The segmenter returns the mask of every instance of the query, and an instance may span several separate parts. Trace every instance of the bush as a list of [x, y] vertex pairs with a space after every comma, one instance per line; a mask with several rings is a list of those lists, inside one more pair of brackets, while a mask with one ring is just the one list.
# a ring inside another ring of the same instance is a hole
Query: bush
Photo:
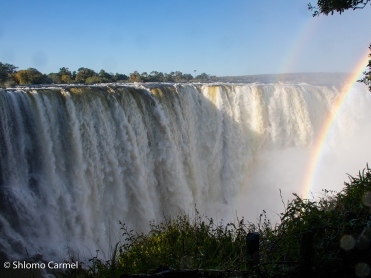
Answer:
[[[92, 277], [118, 277], [124, 273], [132, 274], [137, 273], [152, 273], [164, 266], [176, 269], [192, 268], [197, 269], [216, 269], [225, 270], [230, 269], [243, 271], [249, 277], [256, 275], [262, 275], [266, 277], [302, 277], [303, 253], [301, 243], [303, 238], [312, 235], [310, 261], [310, 266], [309, 270], [311, 277], [369, 277], [371, 256], [371, 220], [370, 216], [371, 198], [371, 169], [367, 167], [356, 177], [349, 176], [350, 182], [345, 184], [344, 189], [338, 193], [324, 190], [324, 195], [317, 200], [302, 199], [294, 193], [295, 198], [288, 204], [281, 216], [280, 222], [272, 226], [264, 211], [261, 215], [257, 224], [245, 223], [243, 219], [236, 223], [218, 224], [211, 218], [201, 216], [196, 209], [194, 218], [184, 215], [173, 218], [168, 218], [158, 224], [150, 223], [150, 231], [146, 234], [138, 234], [129, 230], [125, 224], [121, 224], [125, 244], [117, 245], [110, 260], [105, 262], [95, 257], [91, 260], [91, 265], [87, 273]], [[251, 268], [251, 261], [247, 259], [246, 248], [246, 236], [248, 232], [260, 232], [260, 265]]]
[[118, 262], [123, 271], [127, 273], [150, 273], [160, 266], [165, 265], [175, 269], [183, 269], [187, 268], [198, 269], [234, 269], [243, 267], [246, 263], [245, 240], [250, 226], [245, 224], [243, 218], [237, 225], [230, 223], [223, 225], [222, 223], [216, 224], [212, 218], [204, 218], [196, 211], [195, 219], [191, 220], [189, 216], [183, 215], [173, 219], [169, 218], [159, 224], [151, 223], [149, 234], [136, 234], [128, 230], [124, 223], [122, 226], [127, 243], [119, 247]]

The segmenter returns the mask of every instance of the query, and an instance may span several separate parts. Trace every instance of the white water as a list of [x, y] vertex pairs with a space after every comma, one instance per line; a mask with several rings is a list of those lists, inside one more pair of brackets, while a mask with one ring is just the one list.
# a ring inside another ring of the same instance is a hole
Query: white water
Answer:
[[[112, 86], [105, 87], [47, 88], [0, 91], [0, 247], [11, 257], [25, 257], [25, 247], [30, 254], [39, 253], [52, 257], [65, 257], [72, 253], [89, 256], [99, 249], [104, 252], [118, 241], [120, 233], [118, 220], [139, 231], [145, 230], [150, 220], [161, 220], [163, 216], [192, 212], [195, 203], [201, 212], [221, 218], [242, 215], [253, 223], [263, 209], [279, 213], [283, 210], [278, 189], [282, 189], [285, 200], [292, 193], [301, 191], [313, 144], [338, 92], [334, 88], [314, 86], [306, 84], [290, 85], [279, 84], [265, 85], [190, 85], [178, 84], [155, 88]], [[370, 116], [371, 98], [365, 87], [357, 85], [350, 95], [335, 124], [323, 156], [313, 192], [317, 194], [323, 188], [340, 190], [348, 172], [355, 175], [370, 159]]]

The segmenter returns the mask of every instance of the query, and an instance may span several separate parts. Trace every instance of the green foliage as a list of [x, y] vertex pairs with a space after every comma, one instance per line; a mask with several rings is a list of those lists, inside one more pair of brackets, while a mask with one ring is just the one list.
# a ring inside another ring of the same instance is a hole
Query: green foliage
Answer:
[[312, 11], [313, 11], [313, 16], [318, 16], [319, 14], [323, 14], [327, 15], [331, 13], [332, 15], [335, 11], [341, 13], [348, 9], [363, 9], [367, 4], [370, 0], [318, 0], [317, 7], [313, 6], [309, 3], [308, 5], [308, 9]]
[[7, 85], [16, 83], [15, 76], [16, 70], [18, 68], [13, 65], [5, 63], [6, 64], [4, 64], [0, 62], [0, 85]]
[[60, 67], [59, 74], [60, 76], [67, 75], [71, 76], [71, 70], [70, 72], [69, 68], [63, 67], [61, 69]]
[[101, 83], [101, 80], [99, 76], [93, 76], [86, 78], [85, 83], [89, 84], [96, 83]]
[[210, 76], [208, 74], [204, 73], [201, 74], [195, 77], [195, 79], [200, 80], [204, 80], [205, 81], [209, 80]]
[[[317, 7], [313, 6], [310, 2], [308, 5], [309, 10], [313, 11], [313, 16], [318, 16], [322, 14], [328, 15], [329, 14], [333, 15], [334, 11], [341, 13], [348, 9], [353, 9], [353, 10], [366, 8], [366, 6], [371, 0], [318, 0]], [[367, 67], [369, 68], [369, 72], [364, 72], [365, 76], [357, 82], [362, 82], [368, 86], [371, 92], [371, 60], [369, 60]], [[370, 51], [371, 49], [371, 43], [370, 45]], [[371, 58], [371, 53], [369, 55]]]
[[195, 80], [191, 74], [184, 74], [180, 71], [170, 72], [171, 74], [153, 71], [149, 74], [146, 71], [141, 74], [137, 71], [132, 72], [129, 77], [124, 74], [116, 73], [117, 74], [108, 73], [103, 69], [98, 73], [91, 69], [82, 67], [75, 71], [71, 72], [69, 68], [63, 67], [59, 69], [59, 72], [45, 75], [34, 68], [30, 68], [26, 70], [21, 70], [17, 71], [17, 67], [10, 64], [4, 64], [0, 62], [0, 86], [12, 87], [18, 84], [60, 84], [83, 83], [91, 84], [96, 83], [127, 82], [188, 82], [192, 81], [201, 82], [210, 82], [220, 80], [215, 76], [211, 76], [205, 73], [199, 75]]
[[125, 81], [129, 79], [129, 77], [124, 74], [122, 74], [116, 73], [114, 77], [115, 81], [120, 82], [121, 82]]
[[[362, 82], [365, 84], [369, 87], [369, 91], [371, 91], [371, 60], [369, 60], [368, 63], [367, 68], [368, 66], [368, 73], [367, 71], [362, 74], [366, 75], [363, 77], [363, 79], [357, 81]], [[371, 43], [369, 47], [369, 48], [371, 52]], [[370, 51], [369, 57], [371, 58], [371, 53]]]
[[[193, 219], [186, 215], [166, 219], [158, 224], [151, 222], [148, 234], [138, 234], [129, 230], [125, 224], [121, 224], [125, 243], [117, 246], [109, 261], [101, 261], [97, 256], [92, 259], [88, 271], [89, 277], [118, 277], [124, 273], [153, 273], [160, 266], [168, 266], [175, 269], [191, 268], [196, 269], [218, 269], [222, 270], [231, 269], [243, 271], [247, 271], [247, 275], [252, 277], [257, 269], [266, 277], [300, 277], [299, 267], [301, 260], [301, 240], [303, 235], [309, 231], [314, 234], [313, 243], [313, 277], [356, 277], [355, 273], [358, 263], [369, 263], [371, 259], [371, 169], [367, 167], [356, 177], [349, 176], [350, 182], [345, 184], [344, 189], [338, 193], [332, 191], [324, 190], [324, 195], [317, 200], [302, 199], [294, 193], [295, 198], [288, 204], [281, 216], [280, 222], [272, 226], [264, 211], [260, 216], [257, 224], [245, 223], [243, 219], [236, 224], [232, 223], [217, 223], [211, 218], [200, 216], [197, 210]], [[254, 268], [250, 268], [246, 252], [246, 233], [255, 231], [260, 233], [260, 265]]]
[[130, 81], [133, 82], [140, 82], [142, 81], [141, 76], [138, 72], [139, 71], [134, 71], [134, 72], [130, 74]]
[[62, 81], [61, 76], [57, 73], [49, 73], [51, 74], [47, 74], [49, 75], [47, 76], [49, 80], [48, 81], [47, 83], [51, 83], [58, 84], [62, 83]]
[[15, 66], [7, 63], [4, 64], [0, 62], [0, 71], [3, 73], [12, 74], [16, 72], [16, 69], [19, 68]]
[[187, 82], [193, 79], [193, 76], [190, 74], [182, 74], [182, 79], [186, 82]]
[[58, 73], [58, 74], [60, 77], [60, 83], [62, 83], [66, 84], [71, 83], [72, 79], [72, 74], [70, 70], [68, 68], [62, 67]]
[[246, 225], [242, 219], [237, 225], [230, 223], [223, 225], [222, 223], [218, 224], [212, 219], [201, 217], [196, 210], [195, 220], [191, 220], [189, 216], [184, 215], [171, 219], [167, 219], [159, 224], [151, 223], [149, 234], [137, 234], [130, 230], [122, 223], [123, 235], [126, 239], [126, 243], [119, 247], [118, 262], [122, 270], [126, 273], [149, 273], [154, 271], [158, 266], [167, 265], [176, 269], [192, 268], [196, 269], [200, 268], [205, 269], [229, 269], [244, 268], [246, 264], [245, 243], [247, 232], [250, 231], [250, 225]]
[[36, 69], [34, 68], [29, 68], [26, 70], [21, 70], [17, 72], [15, 76], [18, 81], [19, 84], [42, 84], [45, 78], [43, 74]]
[[99, 73], [100, 83], [105, 83], [114, 82], [115, 80], [115, 78], [113, 74], [108, 73], [104, 70], [102, 69]]
[[93, 70], [86, 68], [82, 67], [80, 68], [79, 68], [76, 74], [76, 78], [75, 79], [77, 83], [85, 83], [88, 78], [90, 78], [88, 81], [88, 82], [93, 83], [95, 83], [90, 81], [97, 80], [91, 77], [98, 77], [98, 74]]
[[0, 62], [0, 83], [4, 83], [8, 78], [8, 75], [15, 73], [17, 67], [14, 66], [10, 64], [4, 63], [6, 64], [4, 64]]
[[[295, 195], [295, 199], [290, 202], [285, 212], [281, 214], [281, 222], [270, 232], [263, 231], [262, 236], [261, 255], [264, 262], [269, 263], [265, 268], [266, 273], [273, 276], [278, 273], [284, 276], [295, 270], [295, 264], [283, 264], [279, 262], [300, 262], [300, 241], [303, 234], [307, 231], [312, 231], [314, 235], [314, 250], [313, 263], [315, 267], [316, 275], [324, 277], [337, 274], [341, 277], [353, 277], [356, 264], [360, 262], [369, 261], [371, 257], [368, 253], [371, 233], [370, 209], [371, 203], [371, 172], [368, 167], [356, 178], [350, 176], [350, 183], [345, 183], [345, 187], [341, 192], [334, 195], [327, 195], [330, 191], [324, 190], [325, 196], [316, 201], [307, 200]], [[341, 245], [344, 236], [354, 238], [354, 245], [348, 250]]]
[[5, 87], [13, 87], [17, 85], [17, 82], [14, 76], [11, 76], [13, 77], [9, 78], [3, 83]]

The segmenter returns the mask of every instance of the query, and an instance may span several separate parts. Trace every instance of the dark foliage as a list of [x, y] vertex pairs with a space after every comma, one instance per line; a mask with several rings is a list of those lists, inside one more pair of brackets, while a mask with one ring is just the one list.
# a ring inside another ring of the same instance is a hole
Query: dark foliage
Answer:
[[308, 7], [308, 9], [312, 11], [313, 11], [313, 16], [318, 16], [319, 14], [323, 14], [327, 15], [331, 13], [332, 15], [335, 11], [341, 13], [349, 9], [363, 9], [371, 0], [318, 0], [317, 6], [313, 6], [309, 2]]
[[141, 74], [137, 71], [135, 71], [128, 76], [124, 74], [116, 73], [117, 74], [109, 73], [102, 69], [98, 73], [91, 69], [83, 67], [80, 68], [76, 71], [71, 72], [69, 68], [63, 67], [56, 73], [43, 74], [33, 67], [26, 70], [21, 70], [17, 71], [17, 67], [13, 65], [0, 63], [0, 86], [11, 87], [16, 85], [31, 84], [63, 84], [84, 83], [88, 84], [97, 83], [126, 82], [209, 82], [218, 81], [217, 76], [211, 76], [205, 73], [199, 75], [195, 78], [190, 74], [184, 74], [180, 71], [170, 72], [171, 74], [153, 71], [148, 75], [146, 71]]
[[[313, 16], [318, 16], [321, 14], [329, 15], [327, 14], [331, 14], [332, 16], [335, 11], [340, 13], [340, 14], [346, 10], [351, 9], [353, 10], [366, 8], [366, 6], [371, 0], [318, 0], [317, 6], [312, 6], [311, 2], [307, 5], [309, 10], [313, 11]], [[367, 67], [369, 68], [369, 72], [364, 72], [365, 76], [360, 80], [357, 81], [362, 82], [369, 87], [369, 91], [371, 91], [371, 60], [369, 60]], [[371, 49], [371, 43], [370, 45], [370, 51]], [[371, 57], [371, 52], [369, 56]]]
[[[110, 259], [105, 261], [98, 258], [98, 255], [91, 259], [89, 268], [76, 277], [181, 277], [165, 275], [184, 275], [186, 277], [243, 277], [371, 277], [371, 169], [367, 167], [356, 177], [349, 176], [350, 181], [340, 193], [323, 189], [324, 195], [317, 200], [304, 199], [295, 194], [295, 198], [285, 206], [285, 210], [281, 215], [280, 222], [272, 226], [264, 211], [260, 216], [257, 224], [246, 222], [242, 219], [235, 223], [216, 223], [213, 219], [200, 216], [197, 211], [193, 219], [185, 215], [167, 219], [159, 224], [151, 223], [149, 232], [145, 234], [135, 233], [122, 224], [124, 243], [116, 244]], [[259, 233], [259, 259], [248, 257], [247, 233], [254, 231]]]
[[[365, 84], [369, 87], [369, 91], [371, 91], [371, 59], [368, 61], [368, 63], [367, 68], [368, 66], [368, 73], [367, 71], [362, 74], [366, 75], [360, 80], [357, 81], [362, 82]], [[371, 43], [369, 47], [370, 51], [371, 51]], [[369, 57], [371, 58], [371, 52], [370, 52]]]

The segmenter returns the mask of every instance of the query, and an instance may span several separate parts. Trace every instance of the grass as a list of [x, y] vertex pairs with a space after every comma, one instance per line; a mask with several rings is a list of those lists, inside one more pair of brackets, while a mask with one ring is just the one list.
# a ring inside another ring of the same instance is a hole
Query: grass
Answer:
[[[77, 274], [66, 275], [70, 277], [119, 277], [123, 274], [154, 273], [164, 269], [201, 269], [240, 270], [248, 277], [302, 277], [301, 269], [305, 255], [301, 247], [303, 236], [312, 234], [313, 250], [309, 250], [310, 254], [309, 268], [305, 269], [313, 277], [369, 277], [371, 257], [371, 219], [370, 215], [371, 201], [371, 169], [367, 167], [356, 177], [349, 176], [350, 180], [339, 193], [324, 190], [324, 196], [316, 200], [302, 199], [297, 195], [287, 206], [281, 216], [280, 222], [275, 225], [271, 224], [263, 211], [257, 224], [246, 222], [243, 218], [236, 223], [216, 223], [213, 219], [200, 215], [196, 208], [194, 217], [183, 215], [173, 218], [168, 218], [158, 224], [152, 222], [148, 233], [139, 234], [128, 229], [125, 224], [121, 222], [124, 244], [116, 244], [110, 260], [106, 261], [101, 260], [96, 256], [90, 260], [89, 268]], [[246, 235], [250, 232], [260, 232], [260, 265], [252, 267], [246, 252]], [[230, 277], [223, 273], [217, 277]]]

